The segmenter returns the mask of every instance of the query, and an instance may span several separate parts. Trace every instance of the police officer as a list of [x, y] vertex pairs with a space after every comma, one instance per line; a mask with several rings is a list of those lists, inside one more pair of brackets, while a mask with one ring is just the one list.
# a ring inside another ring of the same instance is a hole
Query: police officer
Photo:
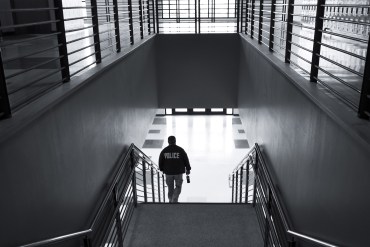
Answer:
[[[191, 169], [188, 157], [186, 152], [180, 147], [176, 145], [176, 140], [175, 136], [169, 136], [168, 141], [169, 145], [161, 151], [159, 158], [159, 169], [166, 174], [166, 183], [168, 187], [168, 197], [170, 203], [178, 203], [178, 198], [181, 192], [181, 188], [183, 181], [183, 175], [186, 171], [187, 176], [189, 174]], [[174, 183], [176, 187], [174, 189]]]

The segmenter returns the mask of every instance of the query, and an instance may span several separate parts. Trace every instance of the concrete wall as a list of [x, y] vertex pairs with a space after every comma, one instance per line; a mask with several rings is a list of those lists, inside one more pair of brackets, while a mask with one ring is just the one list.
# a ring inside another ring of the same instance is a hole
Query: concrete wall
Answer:
[[[369, 122], [357, 119], [355, 112], [349, 111], [334, 98], [335, 104], [339, 106], [342, 113], [351, 112], [352, 121], [357, 123], [346, 127], [335, 120], [312, 100], [297, 85], [299, 79], [303, 83], [307, 83], [306, 90], [312, 88], [312, 92], [320, 91], [317, 87], [306, 82], [291, 69], [267, 51], [265, 55], [253, 46], [263, 47], [251, 43], [241, 38], [241, 53], [238, 102], [241, 116], [249, 142], [260, 144], [269, 164], [281, 197], [287, 208], [295, 228], [298, 232], [344, 246], [369, 246], [368, 233], [370, 226], [370, 178], [370, 158], [369, 145], [350, 131], [362, 126], [369, 131]], [[324, 96], [328, 101], [325, 107], [330, 107], [330, 97]], [[287, 74], [294, 75], [295, 82]]]
[[190, 108], [197, 107], [220, 107], [227, 108], [236, 107], [237, 86], [239, 55], [238, 38], [238, 34], [207, 34], [203, 35], [187, 34], [182, 35], [158, 35], [156, 40], [157, 44], [157, 63], [159, 87], [159, 106], [163, 108], [170, 107], [186, 107]]
[[85, 82], [83, 77], [76, 86], [76, 79], [55, 90], [42, 99], [58, 93], [63, 94], [64, 99], [59, 99], [59, 103], [53, 103], [38, 117], [4, 140], [5, 130], [23, 122], [21, 118], [28, 114], [33, 115], [33, 108], [38, 102], [33, 103], [15, 114], [13, 118], [0, 123], [1, 136], [0, 147], [0, 193], [1, 197], [0, 210], [0, 246], [12, 246], [40, 240], [84, 229], [89, 221], [99, 199], [107, 188], [106, 181], [111, 178], [116, 167], [116, 162], [121, 152], [133, 142], [139, 146], [143, 143], [150, 125], [155, 115], [157, 107], [157, 97], [153, 39], [149, 41], [124, 59], [109, 67], [93, 69], [82, 76], [84, 77], [93, 76]]

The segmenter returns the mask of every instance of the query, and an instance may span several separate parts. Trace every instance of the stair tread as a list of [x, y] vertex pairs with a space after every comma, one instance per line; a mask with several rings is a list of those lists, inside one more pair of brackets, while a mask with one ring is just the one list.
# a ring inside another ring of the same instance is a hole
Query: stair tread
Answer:
[[134, 214], [125, 238], [125, 246], [129, 246], [133, 247], [140, 246], [159, 246], [163, 247], [170, 246], [182, 247], [189, 246], [199, 247], [206, 246], [252, 246], [254, 247], [263, 246], [261, 233], [254, 208], [249, 205], [233, 204], [195, 204], [182, 203], [178, 204], [141, 204], [134, 210]]

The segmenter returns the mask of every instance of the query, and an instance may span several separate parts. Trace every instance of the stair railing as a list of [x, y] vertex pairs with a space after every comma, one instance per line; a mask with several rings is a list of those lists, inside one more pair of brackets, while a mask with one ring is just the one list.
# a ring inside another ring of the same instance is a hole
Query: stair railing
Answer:
[[268, 170], [261, 151], [257, 143], [236, 167], [229, 177], [230, 186], [232, 187], [232, 203], [239, 203], [252, 204], [256, 211], [257, 218], [260, 226], [264, 242], [264, 246], [270, 246], [295, 247], [301, 241], [308, 242], [319, 246], [334, 247], [338, 246], [297, 232], [293, 230], [283, 208]]
[[149, 203], [154, 202], [165, 203], [165, 188], [164, 175], [153, 161], [132, 143], [125, 155], [122, 155], [119, 162], [120, 164], [109, 189], [94, 217], [91, 222], [90, 227], [84, 230], [40, 241], [25, 245], [22, 247], [47, 246], [82, 246], [86, 247], [103, 246], [116, 246], [123, 247], [123, 243], [126, 232], [134, 210], [138, 203]]

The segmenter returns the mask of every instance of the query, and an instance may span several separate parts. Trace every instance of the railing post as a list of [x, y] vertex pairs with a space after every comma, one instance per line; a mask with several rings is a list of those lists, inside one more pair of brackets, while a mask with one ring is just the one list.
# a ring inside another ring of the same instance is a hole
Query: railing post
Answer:
[[5, 77], [5, 73], [3, 65], [2, 56], [2, 50], [0, 46], [0, 119], [3, 119], [11, 117], [11, 111], [10, 104], [8, 96], [6, 81]]
[[86, 237], [85, 237], [83, 241], [84, 243], [84, 247], [92, 247], [91, 240], [90, 238]]
[[260, 0], [259, 13], [259, 28], [258, 39], [258, 43], [262, 43], [262, 28], [263, 24], [262, 26], [263, 19], [262, 16], [263, 18], [263, 0]]
[[129, 16], [129, 24], [130, 40], [130, 44], [133, 45], [134, 43], [134, 37], [133, 26], [133, 22], [132, 5], [132, 0], [128, 0], [128, 4]]
[[149, 7], [150, 5], [149, 0], [147, 0], [147, 13], [148, 27], [148, 33], [150, 36], [151, 32], [151, 23], [150, 18], [151, 20], [150, 15], [150, 7]]
[[247, 34], [248, 30], [249, 13], [249, 0], [245, 0], [246, 2], [246, 12], [245, 25], [245, 29], [244, 33]]
[[265, 227], [264, 246], [267, 247], [269, 242], [269, 232], [270, 228], [269, 224], [269, 220], [271, 213], [271, 189], [269, 188], [267, 192], [267, 203], [266, 208], [267, 206], [267, 211], [265, 217]]
[[288, 241], [288, 247], [296, 247], [296, 242], [294, 238], [293, 238], [289, 240]]
[[197, 0], [194, 0], [195, 5], [194, 8], [195, 6], [194, 12], [195, 10], [194, 16], [195, 20], [194, 18], [195, 26], [195, 34], [197, 34], [198, 33], [197, 28], [197, 24], [198, 26], [197, 21], [197, 10], [198, 12], [197, 4]]
[[117, 52], [119, 52], [121, 51], [120, 34], [119, 22], [118, 7], [118, 0], [113, 0], [114, 21], [116, 41], [116, 48]]
[[131, 156], [131, 167], [133, 175], [132, 176], [133, 195], [134, 203], [134, 207], [137, 207], [137, 198], [136, 181], [136, 171], [135, 169], [136, 167], [134, 155], [134, 151], [132, 149]]
[[66, 41], [66, 35], [65, 30], [63, 8], [62, 1], [58, 0], [54, 0], [55, 12], [56, 23], [57, 31], [59, 34], [57, 35], [58, 43], [60, 46], [58, 47], [60, 59], [61, 73], [63, 82], [69, 82], [70, 80], [70, 74], [68, 57], [68, 53]]
[[258, 154], [256, 151], [255, 164], [252, 163], [252, 166], [254, 166], [254, 177], [253, 194], [253, 207], [255, 207], [256, 201], [257, 184], [258, 168]]
[[140, 28], [140, 36], [142, 40], [144, 38], [143, 25], [143, 13], [142, 0], [139, 0], [139, 12]]
[[[199, 35], [201, 32], [201, 11], [200, 0], [198, 0], [198, 30]], [[197, 1], [197, 0], [194, 0], [196, 1]]]
[[232, 177], [232, 203], [234, 203], [234, 176], [235, 176], [233, 172]]
[[272, 51], [273, 51], [274, 39], [275, 24], [275, 20], [276, 0], [272, 0], [271, 3], [271, 12], [270, 27], [269, 44], [269, 50]]
[[320, 54], [322, 37], [323, 23], [323, 19], [325, 11], [325, 0], [320, 0], [322, 1], [317, 1], [317, 8], [315, 20], [315, 28], [314, 39], [312, 56], [311, 65], [310, 81], [313, 82], [317, 82], [318, 73], [319, 69], [318, 69], [320, 58]]
[[[115, 218], [116, 222], [117, 233], [118, 237], [118, 245], [119, 247], [123, 247], [123, 235], [121, 222], [120, 215], [120, 209], [116, 210]], [[120, 206], [119, 203], [118, 195], [117, 194], [117, 190], [116, 185], [113, 190], [113, 197], [114, 207], [116, 208]]]
[[243, 177], [244, 169], [244, 165], [242, 165], [240, 169], [240, 189], [239, 194], [240, 192], [239, 198], [240, 196], [239, 201], [241, 204], [242, 202], [242, 196], [243, 192], [242, 194], [243, 190], [242, 192], [243, 186]]
[[161, 203], [161, 199], [160, 186], [160, 178], [159, 171], [157, 171], [157, 183], [158, 193], [158, 197], [159, 203]]
[[237, 33], [239, 33], [240, 29], [239, 31], [240, 25], [240, 13], [242, 13], [242, 11], [240, 11], [240, 1], [243, 1], [241, 0], [237, 0], [237, 13], [236, 11], [237, 17]]
[[246, 186], [245, 199], [245, 203], [248, 203], [248, 199], [249, 183], [249, 162], [250, 162], [248, 158], [247, 162], [246, 173]]
[[164, 178], [164, 174], [162, 174], [162, 178], [163, 192], [163, 200], [164, 204], [166, 200], [165, 197], [166, 199], [165, 194], [165, 185]]
[[151, 165], [151, 180], [152, 194], [152, 201], [154, 204], [155, 200], [155, 196], [154, 185], [154, 177], [153, 168]]
[[147, 194], [146, 179], [146, 163], [144, 159], [142, 159], [142, 167], [143, 181], [144, 197], [144, 202], [147, 203]]
[[361, 92], [358, 114], [359, 117], [365, 119], [369, 119], [369, 115], [365, 113], [367, 112], [365, 111], [370, 112], [370, 52], [369, 54], [370, 35], [369, 37], [368, 46], [365, 64], [364, 74]]
[[294, 5], [294, 0], [288, 0], [288, 8], [287, 15], [288, 13], [287, 22], [287, 27], [286, 40], [286, 44], [285, 49], [286, 47], [285, 54], [285, 63], [290, 63], [290, 59], [291, 55], [290, 50], [291, 52], [292, 33], [293, 29], [293, 23]]
[[[94, 40], [94, 45], [95, 51], [96, 63], [101, 63], [101, 54], [100, 41], [99, 24], [98, 17], [97, 4], [97, 0], [90, 0], [91, 4], [92, 22], [93, 26]], [[57, 1], [59, 0], [55, 0]]]
[[253, 40], [254, 34], [254, 21], [255, 15], [254, 17], [255, 11], [255, 0], [252, 0], [251, 13], [251, 37]]
[[[157, 29], [156, 33], [159, 33], [159, 17], [158, 4], [158, 0], [154, 0], [156, 1], [156, 5], [155, 9], [156, 13], [155, 16]], [[154, 16], [154, 8], [153, 10], [153, 18]], [[163, 16], [163, 9], [162, 11], [162, 18]], [[153, 4], [153, 9], [154, 7], [154, 2]], [[153, 0], [152, 0], [153, 2], [155, 1]], [[163, 3], [162, 6], [163, 8]]]
[[235, 197], [235, 201], [237, 204], [238, 200], [238, 189], [239, 185], [238, 187], [239, 183], [238, 185], [239, 174], [239, 170], [237, 170], [236, 173], [236, 181], [235, 192], [236, 190]]

